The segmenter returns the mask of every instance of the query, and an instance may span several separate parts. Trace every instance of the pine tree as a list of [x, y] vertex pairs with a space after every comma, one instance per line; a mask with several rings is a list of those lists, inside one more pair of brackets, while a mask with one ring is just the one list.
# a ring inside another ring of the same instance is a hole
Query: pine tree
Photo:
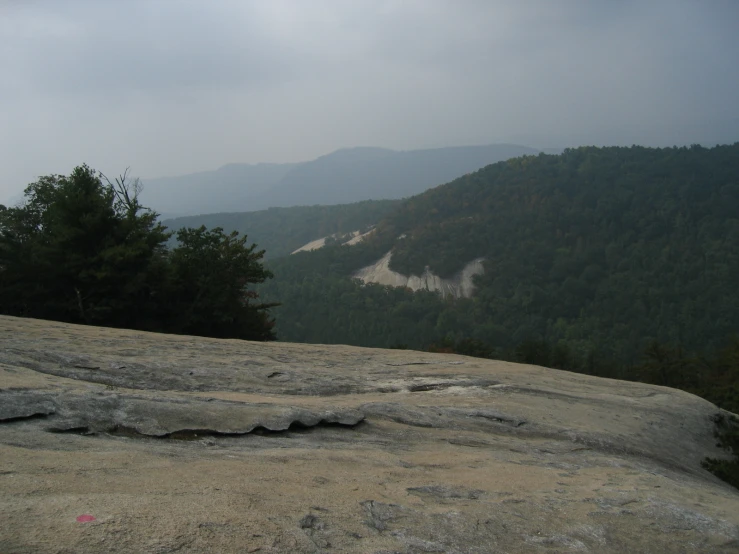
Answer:
[[165, 246], [171, 235], [157, 220], [158, 214], [141, 206], [138, 198], [141, 186], [138, 180], [130, 180], [126, 172], [113, 182], [83, 164], [67, 176], [45, 176], [26, 188], [24, 204], [13, 208], [0, 207], [0, 313], [87, 324], [260, 340], [275, 339], [267, 309], [272, 306], [258, 303], [254, 292], [247, 289], [249, 284], [262, 282], [272, 276], [260, 263], [264, 253], [246, 245], [246, 237], [239, 238], [237, 233], [225, 236], [221, 230], [187, 229], [179, 231], [180, 246], [170, 253]]

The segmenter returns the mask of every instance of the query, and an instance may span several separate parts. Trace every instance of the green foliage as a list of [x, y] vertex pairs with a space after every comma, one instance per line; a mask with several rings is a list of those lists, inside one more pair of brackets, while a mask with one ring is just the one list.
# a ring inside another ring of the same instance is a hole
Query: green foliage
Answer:
[[373, 262], [385, 253], [387, 245], [373, 241], [352, 246], [328, 246], [312, 252], [303, 252], [284, 258], [271, 261], [267, 264], [276, 277], [258, 288], [259, 295], [267, 301], [279, 301], [282, 305], [274, 310], [277, 320], [277, 335], [291, 341], [383, 347], [404, 344], [411, 348], [426, 348], [431, 337], [444, 336], [446, 331], [455, 332], [459, 317], [437, 322], [440, 309], [445, 305], [436, 293], [420, 291], [416, 293], [406, 289], [371, 284], [365, 285], [348, 277], [355, 269]]
[[4, 209], [0, 220], [0, 306], [3, 313], [93, 324], [128, 326], [139, 317], [130, 306], [148, 302], [154, 282], [161, 273], [164, 251], [162, 244], [168, 236], [164, 228], [155, 222], [155, 213], [139, 213], [140, 207], [112, 185], [106, 186], [95, 172], [86, 166], [80, 166], [69, 177], [59, 176], [43, 177], [26, 189], [26, 202], [24, 206]]
[[[170, 253], [164, 246], [170, 235], [157, 221], [157, 214], [143, 208], [138, 201], [139, 181], [129, 182], [125, 173], [113, 183], [83, 164], [67, 176], [47, 176], [28, 186], [25, 192], [26, 202], [18, 207], [0, 207], [0, 313], [88, 324], [162, 331], [261, 339], [273, 338], [270, 322], [265, 315], [267, 305], [254, 303], [254, 293], [247, 292], [246, 285], [261, 282], [270, 275], [259, 264], [262, 254], [234, 235], [226, 236], [219, 232], [183, 231], [184, 245]], [[205, 284], [219, 289], [220, 294], [204, 293]], [[233, 329], [225, 329], [228, 318], [235, 323]]]
[[274, 323], [269, 320], [266, 310], [276, 305], [256, 302], [257, 294], [246, 287], [250, 285], [263, 282], [273, 275], [260, 264], [265, 251], [256, 251], [256, 245], [246, 246], [247, 236], [239, 237], [236, 230], [227, 235], [219, 228], [208, 230], [202, 225], [199, 229], [181, 228], [177, 233], [179, 246], [171, 252], [170, 261], [174, 282], [171, 304], [177, 317], [173, 324], [177, 333], [196, 334], [226, 338], [248, 337], [254, 340], [274, 340], [275, 336], [272, 330]]
[[420, 274], [426, 265], [443, 277], [452, 275], [473, 258], [485, 257], [486, 274], [480, 277], [475, 316], [478, 321], [502, 322], [516, 344], [525, 336], [538, 336], [552, 341], [594, 338], [622, 356], [633, 359], [650, 341], [681, 343], [685, 348], [716, 347], [721, 339], [739, 327], [739, 298], [734, 291], [734, 276], [739, 273], [739, 151], [739, 145], [711, 148], [581, 148], [567, 151], [562, 155], [519, 158], [496, 164], [411, 199], [378, 225], [377, 235], [407, 236], [395, 244], [391, 267], [399, 272]]
[[[500, 352], [510, 352], [526, 340], [544, 340], [551, 345], [568, 344], [571, 367], [586, 363], [587, 359], [611, 360], [616, 375], [622, 365], [634, 365], [650, 342], [678, 344], [685, 350], [716, 350], [722, 339], [739, 329], [739, 299], [735, 287], [739, 259], [739, 144], [712, 148], [577, 148], [558, 156], [543, 155], [514, 159], [490, 166], [408, 200], [377, 224], [375, 232], [362, 244], [348, 248], [328, 248], [269, 262], [276, 278], [262, 289], [266, 299], [285, 302], [276, 312], [280, 337], [292, 341], [335, 342], [339, 331], [344, 343], [385, 346], [401, 342], [422, 349], [440, 338], [479, 340]], [[444, 301], [429, 295], [420, 300], [377, 291], [351, 282], [351, 274], [393, 249], [391, 268], [406, 274], [421, 274], [426, 266], [445, 278], [454, 274], [475, 257], [485, 257], [486, 274], [476, 278], [477, 291], [473, 299]], [[371, 318], [384, 319], [395, 313], [403, 320], [402, 339], [374, 333]], [[338, 330], [334, 322], [351, 320], [356, 331]], [[354, 299], [344, 304], [334, 293], [338, 290]], [[291, 322], [311, 318], [310, 329]]]

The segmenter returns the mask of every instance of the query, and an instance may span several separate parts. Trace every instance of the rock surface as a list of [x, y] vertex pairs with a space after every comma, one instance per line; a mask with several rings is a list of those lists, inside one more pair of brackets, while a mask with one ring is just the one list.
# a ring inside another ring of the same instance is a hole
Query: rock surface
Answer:
[[[340, 234], [334, 234], [314, 240], [291, 252], [291, 254], [296, 254], [300, 252], [308, 252], [320, 249], [324, 247], [328, 238], [331, 237], [336, 237]], [[342, 243], [344, 245], [356, 245], [368, 236], [373, 233], [374, 229], [371, 229], [363, 234], [358, 230], [354, 231], [350, 234], [352, 238]]]
[[374, 283], [391, 286], [408, 288], [414, 291], [423, 290], [440, 292], [442, 297], [452, 296], [458, 298], [463, 297], [467, 298], [472, 296], [475, 288], [473, 280], [474, 276], [484, 273], [483, 258], [476, 259], [469, 263], [453, 278], [445, 279], [434, 274], [427, 268], [421, 276], [413, 275], [407, 276], [391, 270], [389, 265], [392, 257], [392, 250], [372, 265], [363, 268], [354, 273], [353, 277], [361, 280], [366, 283]]
[[359, 552], [364, 553], [615, 552], [735, 552], [739, 550], [739, 493], [700, 468], [703, 457], [724, 455], [714, 442], [712, 417], [721, 411], [703, 399], [672, 389], [596, 378], [531, 366], [446, 355], [349, 347], [230, 341], [78, 326], [0, 316], [0, 552]]

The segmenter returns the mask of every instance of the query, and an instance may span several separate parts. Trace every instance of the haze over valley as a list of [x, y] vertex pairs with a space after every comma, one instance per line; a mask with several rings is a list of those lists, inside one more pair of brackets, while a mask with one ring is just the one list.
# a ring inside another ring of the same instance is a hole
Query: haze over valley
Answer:
[[188, 2], [0, 1], [0, 522], [0, 552], [259, 552], [292, 553], [686, 552], [727, 553], [739, 542], [739, 2], [698, 0], [505, 2], [500, 0], [233, 0]]

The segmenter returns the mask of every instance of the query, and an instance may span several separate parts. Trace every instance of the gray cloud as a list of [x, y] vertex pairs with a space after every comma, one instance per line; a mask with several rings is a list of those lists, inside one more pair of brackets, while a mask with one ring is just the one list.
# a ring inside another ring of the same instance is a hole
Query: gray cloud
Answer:
[[228, 162], [289, 161], [311, 158], [342, 146], [371, 145], [405, 148], [512, 141], [538, 146], [622, 143], [666, 144], [690, 142], [739, 140], [738, 74], [739, 50], [739, 3], [699, 0], [498, 2], [491, 0], [359, 0], [190, 1], [144, 0], [120, 2], [39, 0], [0, 3], [0, 153], [0, 202], [7, 201], [38, 175], [67, 172], [83, 161], [113, 174], [129, 164], [137, 175], [154, 177], [214, 168]]
[[113, 11], [109, 2], [81, 2], [78, 10], [59, 11], [70, 3], [57, 3], [55, 10], [45, 11], [46, 4], [33, 3], [30, 9], [16, 12], [21, 24], [14, 33], [9, 21], [7, 32], [14, 37], [14, 67], [18, 80], [27, 86], [42, 88], [46, 94], [124, 94], [139, 91], [159, 93], [187, 87], [238, 87], [275, 78], [288, 57], [261, 27], [256, 13], [239, 9], [237, 17], [223, 9], [214, 9], [204, 2], [199, 4], [132, 1], [118, 4], [122, 9]]

